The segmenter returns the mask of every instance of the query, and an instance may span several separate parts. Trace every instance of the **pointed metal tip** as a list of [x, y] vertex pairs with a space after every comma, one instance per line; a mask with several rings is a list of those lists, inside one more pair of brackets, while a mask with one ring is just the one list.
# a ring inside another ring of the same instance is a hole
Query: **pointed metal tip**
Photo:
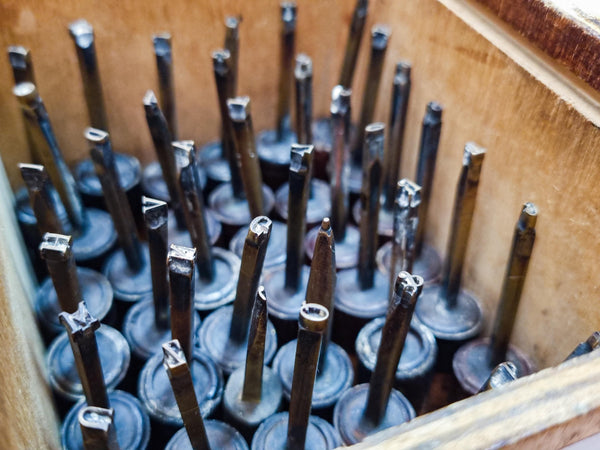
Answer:
[[187, 363], [186, 358], [180, 343], [178, 339], [174, 339], [162, 344], [163, 358], [163, 364], [168, 370], [173, 368]]
[[327, 232], [331, 231], [331, 221], [329, 217], [325, 217], [322, 219], [321, 226], [321, 230]]
[[324, 332], [327, 328], [329, 313], [328, 309], [322, 305], [315, 303], [308, 303], [304, 302], [300, 308], [299, 321], [299, 326], [302, 328], [312, 332], [320, 333]]
[[13, 93], [18, 99], [21, 104], [28, 106], [34, 106], [33, 104], [39, 101], [39, 97], [38, 92], [36, 87], [33, 83], [29, 82], [23, 82], [19, 83], [13, 87]]
[[250, 98], [247, 96], [242, 96], [227, 100], [227, 104], [231, 120], [235, 122], [243, 122], [249, 117], [250, 113]]
[[530, 202], [526, 202], [523, 206], [519, 221], [522, 227], [529, 228], [534, 228], [536, 224], [537, 216], [538, 212], [537, 208], [535, 204]]
[[257, 245], [261, 243], [270, 236], [270, 234], [272, 227], [272, 221], [266, 216], [258, 216], [252, 220], [249, 226], [249, 230], [247, 238]]
[[486, 149], [473, 142], [468, 142], [465, 146], [463, 156], [463, 166], [467, 166], [470, 168], [476, 168], [481, 166], [486, 152]]
[[171, 243], [167, 258], [167, 262], [169, 269], [169, 271], [175, 273], [187, 276], [191, 276], [193, 273], [196, 256], [196, 249], [177, 245]]
[[296, 2], [290, 1], [285, 1], [280, 4], [281, 12], [281, 18], [284, 28], [284, 33], [293, 32], [296, 26], [297, 12], [297, 6]]
[[302, 80], [307, 78], [312, 77], [313, 73], [312, 60], [309, 56], [303, 53], [301, 53], [296, 56], [296, 62], [295, 69], [294, 73], [297, 80]]
[[155, 54], [158, 56], [170, 56], [172, 51], [172, 46], [171, 42], [172, 42], [171, 34], [167, 32], [161, 32], [153, 35], [152, 37]]
[[340, 115], [346, 114], [349, 110], [352, 91], [351, 89], [348, 89], [340, 85], [336, 85], [332, 90], [331, 99], [330, 113]]
[[33, 190], [41, 190], [49, 178], [44, 166], [35, 164], [23, 163], [19, 163], [18, 166], [20, 170], [23, 179], [28, 189]]
[[180, 170], [191, 165], [195, 164], [195, 145], [194, 141], [186, 140], [182, 140], [180, 141], [172, 141], [172, 147], [173, 151], [177, 168]]
[[292, 144], [291, 148], [290, 171], [296, 173], [306, 173], [310, 168], [312, 162], [312, 158], [314, 147], [313, 145]]
[[151, 108], [156, 108], [158, 107], [158, 103], [157, 98], [155, 94], [152, 90], [148, 90], [145, 94], [143, 99], [143, 103], [146, 108], [150, 107]]
[[146, 225], [151, 228], [156, 228], [168, 222], [168, 206], [166, 202], [156, 199], [144, 196], [142, 196], [142, 212]]
[[109, 133], [105, 131], [95, 128], [89, 127], [84, 130], [84, 136], [88, 142], [96, 144], [103, 144], [109, 141]]
[[404, 208], [408, 207], [413, 208], [417, 207], [421, 201], [421, 186], [414, 182], [405, 178], [397, 182], [397, 186], [396, 197], [395, 202], [399, 207]]
[[22, 69], [23, 70], [27, 68], [27, 64], [31, 57], [30, 50], [22, 46], [18, 45], [11, 46], [10, 45], [7, 49], [10, 64], [14, 68]]
[[378, 50], [382, 50], [386, 48], [388, 44], [389, 40], [391, 36], [391, 29], [388, 25], [382, 24], [375, 24], [371, 30], [371, 42], [372, 48]]
[[230, 70], [230, 65], [229, 67], [231, 55], [228, 49], [219, 49], [212, 52], [213, 70], [220, 75], [223, 76]]
[[394, 291], [396, 295], [395, 302], [406, 305], [415, 303], [422, 291], [424, 284], [424, 279], [420, 276], [411, 274], [405, 271], [401, 271], [398, 275], [395, 282]]
[[68, 26], [70, 34], [74, 40], [76, 45], [84, 50], [94, 44], [94, 32], [93, 28], [90, 23], [83, 19], [79, 19], [69, 24]]
[[239, 30], [239, 26], [242, 21], [243, 20], [241, 15], [236, 15], [238, 16], [226, 16], [225, 21], [225, 25], [228, 31], [234, 39], [237, 39], [238, 37]]
[[411, 66], [410, 62], [406, 61], [400, 61], [396, 64], [395, 71], [395, 79], [398, 78], [410, 78], [411, 72]]
[[443, 111], [443, 107], [439, 102], [432, 101], [427, 104], [426, 111], [426, 119], [431, 123], [437, 123], [441, 122], [442, 113]]
[[265, 289], [263, 285], [260, 285], [257, 290], [256, 297], [260, 302], [265, 303], [267, 302], [267, 298]]
[[79, 411], [78, 420], [81, 427], [88, 429], [92, 429], [107, 433], [113, 424], [114, 409], [110, 408], [108, 409], [92, 406], [86, 406]]
[[100, 326], [100, 322], [97, 318], [93, 317], [87, 308], [85, 302], [83, 301], [78, 303], [78, 309], [73, 313], [61, 312], [59, 315], [59, 319], [67, 331], [67, 333], [71, 335], [84, 332], [89, 329], [92, 330], [97, 330]]
[[68, 259], [72, 253], [72, 244], [73, 240], [72, 236], [53, 233], [45, 233], [39, 247], [39, 251], [43, 260], [64, 261]]

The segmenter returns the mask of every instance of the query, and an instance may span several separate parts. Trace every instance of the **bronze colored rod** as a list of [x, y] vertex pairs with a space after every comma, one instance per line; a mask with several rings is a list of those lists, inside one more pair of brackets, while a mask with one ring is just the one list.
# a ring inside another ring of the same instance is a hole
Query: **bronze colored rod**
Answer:
[[290, 130], [290, 106], [291, 90], [293, 74], [293, 61], [295, 53], [295, 39], [297, 12], [296, 2], [282, 2], [280, 6], [281, 10], [281, 17], [282, 25], [281, 38], [279, 76], [276, 126], [277, 140], [282, 141], [285, 135]]
[[296, 56], [296, 64], [294, 72], [296, 92], [295, 101], [296, 109], [296, 131], [298, 143], [306, 145], [312, 144], [312, 79], [313, 75], [312, 66], [312, 61], [306, 54], [300, 54]]
[[291, 392], [288, 423], [287, 444], [286, 448], [290, 450], [299, 450], [304, 449], [311, 408], [313, 390], [322, 337], [328, 326], [329, 314], [327, 308], [321, 305], [312, 303], [304, 303], [300, 309], [299, 320], [299, 325]]
[[108, 409], [90, 406], [86, 406], [79, 411], [78, 420], [81, 430], [84, 450], [120, 450], [117, 438], [115, 427], [113, 420], [115, 411], [111, 408]]
[[166, 202], [142, 196], [142, 211], [147, 231], [149, 250], [152, 281], [152, 290], [155, 314], [154, 315], [156, 328], [162, 330], [168, 329], [170, 324], [169, 311], [169, 288], [167, 268], [165, 262], [167, 260], [168, 248], [168, 207]]
[[378, 225], [382, 180], [384, 148], [384, 133], [385, 127], [383, 123], [374, 123], [366, 126], [363, 154], [363, 175], [360, 199], [361, 210], [360, 233], [359, 256], [357, 270], [358, 279], [361, 290], [366, 290], [373, 287], [376, 267], [376, 255], [378, 239]]
[[349, 33], [344, 56], [339, 82], [338, 84], [346, 88], [351, 89], [357, 60], [368, 11], [368, 0], [357, 0], [349, 30]]
[[390, 274], [390, 302], [392, 300], [394, 281], [401, 271], [412, 273], [415, 256], [415, 237], [418, 219], [419, 208], [421, 201], [420, 197], [421, 187], [415, 183], [407, 179], [402, 179], [397, 184], [396, 200], [394, 207], [394, 232], [391, 255]]
[[73, 22], [69, 25], [69, 31], [75, 45], [83, 86], [85, 98], [88, 110], [90, 123], [91, 127], [108, 131], [108, 121], [104, 101], [96, 54], [94, 30], [90, 24], [84, 19], [80, 19]]
[[177, 140], [178, 135], [174, 81], [171, 37], [170, 33], [159, 33], [153, 36], [153, 43], [158, 73], [159, 88], [161, 103], [161, 108], [164, 113], [173, 140]]
[[247, 337], [253, 306], [256, 302], [255, 295], [257, 291], [272, 227], [272, 222], [267, 216], [257, 216], [250, 224], [244, 244], [236, 292], [236, 296], [233, 305], [233, 311], [229, 335], [229, 339], [237, 343], [244, 343]]
[[371, 31], [371, 51], [365, 87], [363, 94], [362, 106], [357, 134], [353, 152], [353, 160], [355, 165], [360, 165], [362, 162], [362, 152], [365, 135], [365, 128], [372, 122], [383, 68], [384, 61], [389, 39], [391, 35], [391, 30], [386, 25], [376, 24]]
[[42, 162], [48, 172], [53, 185], [57, 191], [64, 205], [72, 227], [77, 231], [83, 228], [87, 220], [80, 195], [72, 175], [64, 159], [53, 131], [45, 106], [37, 91], [36, 86], [26, 81], [15, 86], [13, 92], [20, 102], [25, 122], [28, 141], [34, 150], [34, 159]]
[[171, 145], [173, 140], [167, 121], [159, 106], [154, 91], [148, 90], [145, 95], [143, 101], [147, 121], [156, 153], [170, 197], [170, 202], [175, 214], [177, 225], [179, 229], [185, 229], [185, 223], [178, 189], [177, 172], [175, 161]]
[[198, 401], [194, 388], [192, 377], [187, 357], [180, 343], [176, 338], [162, 345], [163, 353], [163, 364], [167, 372], [174, 395], [186, 430], [190, 441], [191, 447], [196, 450], [209, 450], [210, 447]]
[[442, 123], [441, 119], [442, 115], [442, 106], [435, 102], [430, 102], [427, 107], [422, 127], [419, 156], [416, 178], [416, 183], [421, 186], [421, 205], [419, 211], [419, 217], [417, 226], [416, 241], [416, 256], [420, 254], [424, 239], [427, 215], [433, 183]]
[[193, 333], [194, 297], [195, 287], [194, 270], [196, 254], [196, 249], [171, 244], [167, 258], [167, 262], [169, 273], [171, 330], [173, 339], [177, 339], [180, 343], [184, 353], [186, 360], [191, 361], [193, 352]]
[[109, 134], [101, 129], [87, 128], [84, 134], [88, 142], [92, 147], [90, 151], [95, 170], [102, 187], [105, 202], [113, 220], [119, 243], [123, 251], [130, 269], [135, 272], [140, 271], [144, 264], [141, 245], [138, 239], [136, 227], [132, 212], [124, 190], [121, 185], [111, 144]]
[[264, 201], [262, 191], [262, 175], [257, 154], [251, 114], [250, 101], [249, 97], [237, 97], [227, 101], [228, 110], [235, 136], [235, 147], [237, 154], [238, 163], [251, 217], [256, 217], [267, 213], [264, 209]]
[[310, 181], [312, 173], [313, 152], [314, 146], [308, 145], [292, 144], [289, 174], [288, 211], [285, 278], [285, 288], [292, 292], [297, 292], [300, 288], [301, 275], [304, 258], [304, 240], [306, 225], [306, 212], [310, 188]]
[[262, 384], [265, 344], [267, 328], [267, 298], [265, 292], [264, 287], [260, 286], [256, 292], [249, 333], [247, 353], [245, 368], [244, 382], [240, 399], [244, 402], [249, 402], [260, 403], [262, 396]]
[[351, 91], [339, 85], [332, 89], [332, 98], [330, 107], [332, 134], [332, 149], [330, 161], [330, 186], [332, 210], [331, 223], [336, 242], [342, 242], [345, 237], [348, 212], [348, 176], [350, 149]]
[[75, 259], [72, 250], [72, 237], [66, 235], [50, 233], [46, 233], [44, 236], [39, 248], [40, 254], [45, 261], [54, 286], [61, 310], [71, 314], [77, 311], [79, 303], [83, 301], [82, 294], [77, 274]]
[[457, 187], [447, 251], [442, 280], [441, 294], [450, 308], [455, 307], [460, 287], [462, 271], [472, 220], [481, 170], [485, 154], [485, 149], [473, 143], [467, 143], [464, 150], [463, 159], [463, 164]]
[[225, 35], [224, 48], [230, 53], [231, 59], [232, 87], [231, 95], [227, 98], [234, 98], [237, 94], [238, 67], [239, 61], [239, 26], [242, 20], [240, 16], [227, 16], [225, 20], [225, 27], [226, 31]]
[[29, 200], [32, 209], [36, 218], [38, 228], [41, 234], [48, 233], [52, 233], [65, 234], [65, 228], [59, 217], [54, 200], [51, 193], [51, 182], [43, 165], [27, 164], [20, 163], [19, 167], [23, 179], [28, 190]]
[[400, 171], [404, 135], [411, 83], [410, 73], [412, 68], [408, 62], [398, 62], [396, 66], [394, 79], [390, 112], [389, 134], [388, 143], [384, 158], [384, 178], [383, 187], [384, 200], [383, 207], [388, 211], [392, 211], [396, 195], [396, 188]]
[[9, 62], [12, 68], [15, 85], [24, 82], [29, 82], [35, 84], [35, 79], [34, 72], [30, 50], [22, 46], [8, 46], [8, 52]]
[[77, 310], [73, 313], [62, 312], [58, 315], [60, 321], [66, 330], [72, 349], [76, 366], [88, 407], [93, 406], [104, 408], [110, 407], [96, 339], [95, 332], [100, 326], [99, 320], [91, 316], [84, 302], [80, 302]]
[[421, 293], [423, 286], [423, 279], [418, 276], [414, 276], [406, 272], [400, 272], [397, 277], [394, 289], [394, 299], [389, 308], [382, 332], [380, 344], [378, 351], [376, 364], [371, 376], [366, 406], [364, 410], [362, 420], [372, 426], [377, 426], [385, 416], [390, 394], [395, 380], [395, 375], [409, 329], [411, 320], [417, 300]]
[[306, 301], [309, 303], [317, 303], [327, 308], [329, 315], [329, 320], [328, 327], [322, 341], [319, 358], [318, 372], [322, 373], [325, 367], [327, 350], [332, 331], [334, 307], [334, 298], [336, 278], [335, 242], [329, 218], [324, 218], [316, 238], [314, 250], [306, 292]]
[[495, 365], [505, 361], [521, 295], [523, 289], [536, 235], [535, 228], [537, 217], [537, 207], [532, 203], [525, 203], [515, 228], [510, 256], [508, 262], [491, 338], [491, 362]]
[[229, 164], [231, 175], [231, 183], [233, 194], [236, 198], [240, 199], [244, 198], [244, 191], [236, 154], [235, 145], [235, 138], [227, 104], [228, 99], [234, 97], [233, 92], [234, 92], [233, 63], [231, 55], [228, 50], [218, 50], [212, 53], [213, 67], [217, 89], [219, 109], [221, 116], [222, 127], [221, 140], [222, 151]]
[[198, 178], [195, 146], [193, 141], [177, 141], [172, 143], [179, 178], [178, 183], [179, 193], [182, 203], [184, 215], [192, 243], [197, 252], [196, 261], [200, 278], [207, 283], [214, 279], [214, 264], [205, 216], [202, 190]]

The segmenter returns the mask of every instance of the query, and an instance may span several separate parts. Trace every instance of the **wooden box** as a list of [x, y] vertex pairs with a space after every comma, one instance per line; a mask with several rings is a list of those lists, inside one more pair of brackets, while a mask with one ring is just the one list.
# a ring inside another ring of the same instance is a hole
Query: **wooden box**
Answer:
[[[536, 243], [512, 341], [534, 357], [539, 368], [555, 366], [582, 340], [600, 325], [599, 286], [600, 240], [595, 233], [600, 226], [600, 119], [597, 60], [598, 33], [593, 20], [580, 26], [573, 17], [562, 14], [555, 1], [431, 0], [406, 1], [372, 0], [367, 27], [377, 22], [391, 24], [392, 31], [375, 119], [387, 121], [394, 63], [401, 59], [411, 60], [413, 82], [400, 176], [414, 175], [421, 122], [427, 101], [436, 100], [444, 106], [443, 129], [426, 239], [444, 254], [454, 193], [464, 144], [472, 140], [487, 148], [462, 284], [483, 300], [488, 329], [498, 298], [515, 219], [523, 202], [534, 201], [539, 209]], [[70, 163], [84, 157], [87, 151], [82, 132], [87, 120], [75, 52], [66, 27], [73, 20], [83, 16], [93, 24], [113, 141], [116, 149], [137, 155], [144, 164], [155, 158], [142, 107], [143, 92], [157, 84], [150, 36], [166, 29], [173, 34], [176, 89], [180, 134], [201, 144], [217, 137], [219, 128], [210, 52], [223, 44], [223, 18], [228, 14], [242, 14], [239, 93], [251, 96], [256, 130], [274, 124], [278, 54], [278, 2], [274, 0], [195, 2], [184, 0], [141, 1], [5, 0], [0, 6], [0, 47], [21, 43], [31, 49], [38, 83], [61, 146]], [[480, 448], [506, 445], [559, 447], [600, 431], [600, 355], [593, 354], [517, 381], [508, 388], [479, 395], [370, 438], [364, 445]], [[0, 340], [3, 357], [0, 366], [0, 428], [3, 448], [58, 448], [58, 427], [44, 380], [43, 353], [30, 308], [34, 287], [18, 240], [8, 183], [4, 182], [0, 190], [2, 239], [0, 243]], [[354, 1], [340, 0], [298, 0], [297, 50], [313, 57], [315, 117], [327, 115], [331, 87], [336, 83]], [[12, 189], [21, 184], [16, 164], [29, 158], [19, 108], [12, 94], [12, 79], [7, 59], [0, 58], [0, 152]], [[357, 116], [364, 83], [368, 38], [363, 41], [354, 87], [354, 112]], [[533, 44], [517, 34], [511, 24], [533, 40]], [[545, 7], [556, 15], [542, 14]], [[522, 10], [510, 10], [511, 3]]]

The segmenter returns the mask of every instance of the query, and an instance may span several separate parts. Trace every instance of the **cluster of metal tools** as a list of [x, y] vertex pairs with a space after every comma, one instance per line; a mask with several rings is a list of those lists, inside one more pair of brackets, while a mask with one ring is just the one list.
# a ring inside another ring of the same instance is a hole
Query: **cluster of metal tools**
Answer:
[[[468, 142], [455, 164], [461, 164], [445, 261], [424, 240], [442, 122], [442, 105], [432, 101], [425, 108], [415, 180], [398, 179], [411, 83], [411, 65], [400, 61], [395, 67], [389, 124], [372, 121], [391, 30], [383, 25], [372, 26], [367, 76], [358, 124], [351, 123], [352, 82], [367, 15], [367, 0], [356, 1], [339, 82], [331, 91], [330, 117], [312, 119], [312, 61], [306, 54], [295, 54], [296, 4], [281, 3], [281, 55], [275, 128], [254, 135], [250, 98], [237, 95], [240, 18], [226, 18], [224, 48], [211, 54], [222, 126], [220, 139], [197, 149], [193, 141], [181, 139], [177, 125], [170, 35], [153, 36], [160, 90], [160, 102], [151, 90], [141, 100], [157, 158], [143, 170], [135, 157], [112, 151], [92, 27], [82, 19], [68, 26], [78, 57], [91, 127], [84, 131], [91, 157], [70, 169], [64, 159], [36, 85], [30, 52], [21, 46], [8, 49], [15, 80], [14, 93], [20, 103], [33, 163], [19, 165], [26, 188], [16, 193], [16, 212], [41, 284], [34, 304], [46, 344], [49, 379], [62, 421], [62, 443], [65, 449], [212, 448], [329, 448], [355, 443], [378, 431], [410, 420], [433, 407], [429, 394], [434, 374], [453, 374], [458, 382], [450, 398], [456, 399], [500, 386], [534, 371], [532, 359], [509, 343], [535, 238], [536, 206], [525, 202], [518, 218], [491, 337], [478, 339], [484, 322], [479, 300], [461, 288], [461, 277], [486, 149]], [[597, 349], [600, 334], [595, 333], [568, 358]]]

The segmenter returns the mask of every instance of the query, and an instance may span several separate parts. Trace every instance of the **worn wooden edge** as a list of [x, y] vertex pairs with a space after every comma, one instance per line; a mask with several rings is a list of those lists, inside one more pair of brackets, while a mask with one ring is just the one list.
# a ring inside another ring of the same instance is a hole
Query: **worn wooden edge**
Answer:
[[2, 353], [2, 363], [0, 367], [0, 421], [2, 432], [2, 448], [18, 449], [33, 448], [55, 449], [59, 448], [58, 418], [54, 409], [52, 397], [47, 380], [43, 345], [37, 328], [32, 306], [36, 284], [26, 256], [14, 213], [13, 198], [3, 165], [0, 160], [0, 346]]
[[504, 387], [477, 395], [415, 419], [405, 424], [388, 429], [369, 437], [354, 448], [434, 448], [447, 449], [451, 448], [470, 449], [507, 447], [520, 448], [560, 448], [594, 434], [600, 427], [600, 351], [589, 354], [518, 380]]
[[520, 33], [553, 58], [563, 64], [595, 89], [600, 91], [600, 22], [598, 18], [571, 2], [563, 0], [476, 0], [486, 6]]

